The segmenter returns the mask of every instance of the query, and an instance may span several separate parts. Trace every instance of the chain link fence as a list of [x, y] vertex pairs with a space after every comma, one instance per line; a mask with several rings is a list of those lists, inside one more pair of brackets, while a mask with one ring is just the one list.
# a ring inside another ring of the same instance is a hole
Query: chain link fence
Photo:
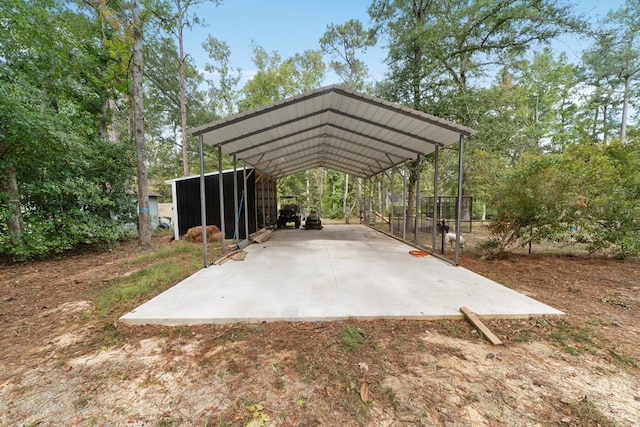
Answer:
[[[417, 219], [415, 215], [410, 216], [405, 214], [403, 206], [396, 209], [386, 208], [386, 214], [373, 210], [365, 210], [361, 218], [361, 222], [400, 239], [410, 242], [431, 252], [448, 257], [455, 253], [456, 238], [457, 197], [442, 196], [436, 199], [434, 208], [434, 198], [422, 198], [420, 214]], [[487, 247], [491, 241], [500, 238], [491, 232], [489, 225], [490, 220], [473, 220], [473, 200], [471, 196], [464, 196], [463, 201], [463, 214], [460, 223], [460, 233], [461, 253], [467, 253], [481, 256], [487, 253]], [[552, 254], [575, 255], [589, 253], [587, 245], [576, 242], [577, 228], [567, 225], [566, 232], [558, 233], [553, 239], [535, 240], [522, 246], [510, 250], [509, 253], [526, 254]], [[415, 231], [417, 226], [418, 232], [416, 237]]]

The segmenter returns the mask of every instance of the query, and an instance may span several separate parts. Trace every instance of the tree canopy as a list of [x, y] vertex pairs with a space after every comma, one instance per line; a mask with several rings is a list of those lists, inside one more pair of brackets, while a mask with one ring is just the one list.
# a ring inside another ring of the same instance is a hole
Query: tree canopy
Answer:
[[[137, 230], [136, 192], [140, 194], [140, 167], [149, 171], [149, 189], [170, 197], [164, 180], [198, 172], [196, 144], [189, 143], [186, 129], [318, 88], [335, 75], [341, 84], [478, 129], [478, 133], [467, 141], [463, 190], [492, 213], [494, 238], [488, 245], [497, 253], [541, 239], [572, 238], [595, 250], [630, 256], [639, 254], [640, 165], [637, 122], [640, 97], [640, 40], [638, 26], [639, 0], [630, 0], [597, 23], [579, 18], [570, 5], [557, 0], [486, 1], [372, 0], [369, 9], [371, 28], [354, 18], [342, 23], [329, 23], [316, 45], [288, 57], [253, 40], [252, 71], [235, 68], [226, 35], [211, 33], [202, 46], [210, 57], [204, 65], [196, 63], [182, 37], [202, 21], [192, 8], [205, 0], [141, 0], [141, 24], [144, 35], [142, 96], [133, 93], [134, 34], [131, 22], [131, 1], [9, 0], [0, 3], [0, 225], [0, 256], [18, 261], [90, 246], [107, 247]], [[281, 191], [306, 195], [307, 207], [332, 217], [343, 217], [363, 195], [362, 182], [350, 183], [348, 175], [319, 168], [294, 175], [279, 183]], [[453, 195], [457, 184], [456, 149], [441, 150], [438, 194]], [[386, 76], [372, 83], [361, 54], [376, 44], [386, 48]], [[551, 43], [566, 32], [582, 36], [588, 47], [572, 62]], [[418, 163], [408, 164], [410, 215], [416, 181], [425, 192], [433, 191], [433, 181], [418, 173]], [[144, 100], [144, 151], [135, 153], [134, 104]], [[434, 158], [421, 159], [421, 170], [434, 171]], [[206, 165], [217, 165], [217, 152], [205, 151]], [[402, 193], [402, 183], [396, 179], [394, 192]]]

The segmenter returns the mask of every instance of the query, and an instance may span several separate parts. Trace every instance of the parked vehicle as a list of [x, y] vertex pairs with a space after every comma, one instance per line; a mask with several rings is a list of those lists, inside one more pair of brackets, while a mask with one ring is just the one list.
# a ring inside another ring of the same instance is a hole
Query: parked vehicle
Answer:
[[323, 228], [321, 219], [317, 213], [318, 212], [311, 212], [307, 218], [306, 219], [304, 228], [308, 230], [309, 229], [316, 229], [320, 230]]
[[301, 224], [301, 212], [299, 202], [299, 197], [294, 195], [287, 195], [281, 197], [280, 202], [280, 207], [278, 219], [277, 224], [278, 228], [282, 228], [286, 227], [288, 223], [294, 223], [295, 228], [298, 229]]

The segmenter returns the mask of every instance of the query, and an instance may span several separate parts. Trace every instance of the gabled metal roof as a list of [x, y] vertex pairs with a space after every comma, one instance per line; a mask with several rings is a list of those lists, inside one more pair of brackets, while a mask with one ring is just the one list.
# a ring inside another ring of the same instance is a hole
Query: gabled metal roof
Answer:
[[433, 152], [436, 146], [442, 147], [458, 142], [461, 135], [469, 136], [475, 133], [473, 129], [409, 108], [339, 86], [328, 86], [297, 96], [235, 115], [189, 130], [193, 136], [202, 136], [204, 143], [215, 147], [220, 146], [223, 153], [230, 155], [277, 179], [298, 172], [318, 167], [329, 168], [363, 178], [368, 178], [403, 162]]

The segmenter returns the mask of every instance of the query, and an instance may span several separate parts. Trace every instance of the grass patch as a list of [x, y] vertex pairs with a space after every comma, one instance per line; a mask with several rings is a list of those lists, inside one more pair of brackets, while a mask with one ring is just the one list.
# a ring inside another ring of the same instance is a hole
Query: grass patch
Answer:
[[353, 351], [359, 347], [365, 342], [365, 338], [361, 329], [356, 327], [350, 326], [346, 326], [341, 333], [341, 337], [343, 345], [343, 349], [346, 351]]
[[371, 420], [370, 408], [370, 404], [364, 402], [360, 399], [359, 388], [354, 382], [350, 382], [349, 391], [346, 396], [342, 400], [341, 405], [344, 410], [349, 413], [351, 418], [361, 425], [365, 425]]
[[398, 410], [400, 406], [400, 402], [398, 400], [394, 390], [392, 387], [385, 387], [383, 390], [383, 394], [385, 397], [389, 402], [392, 408], [397, 411]]
[[312, 361], [303, 354], [300, 353], [296, 356], [294, 368], [294, 371], [301, 376], [303, 381], [308, 384], [312, 383], [315, 378], [314, 371], [314, 367]]
[[590, 401], [585, 397], [576, 401], [561, 401], [565, 406], [565, 412], [572, 414], [570, 425], [591, 425], [605, 427], [614, 427], [618, 425], [617, 423], [606, 416]]
[[550, 335], [550, 337], [554, 340], [569, 354], [573, 356], [578, 356], [585, 352], [585, 351], [595, 355], [598, 354], [597, 348], [598, 346], [592, 337], [592, 332], [587, 328], [580, 328], [561, 321], [556, 327]]
[[615, 364], [619, 366], [626, 366], [636, 368], [640, 367], [640, 365], [636, 359], [632, 357], [623, 355], [612, 350], [611, 349], [610, 353], [612, 357]]
[[112, 323], [105, 323], [101, 331], [97, 332], [94, 336], [97, 343], [100, 344], [101, 348], [107, 349], [113, 347], [121, 347], [125, 343], [125, 338], [121, 330]]
[[523, 343], [527, 343], [533, 341], [535, 335], [533, 331], [529, 329], [524, 329], [524, 328], [516, 331], [513, 338], [514, 342]]
[[138, 255], [130, 259], [125, 262], [126, 265], [137, 265], [157, 261], [161, 259], [172, 258], [183, 254], [197, 256], [201, 256], [202, 252], [202, 246], [200, 246], [185, 242], [177, 242], [156, 250], [142, 252]]
[[247, 330], [243, 328], [231, 328], [227, 330], [221, 335], [220, 334], [219, 340], [223, 343], [232, 343], [240, 341], [243, 341], [247, 339]]
[[105, 317], [111, 314], [120, 314], [132, 308], [132, 303], [142, 300], [148, 300], [174, 284], [194, 273], [200, 268], [199, 260], [200, 250], [192, 245], [184, 244], [177, 244], [162, 249], [146, 252], [130, 260], [129, 264], [140, 264], [152, 262], [150, 265], [132, 274], [111, 280], [108, 287], [99, 294], [95, 300], [99, 315]]

